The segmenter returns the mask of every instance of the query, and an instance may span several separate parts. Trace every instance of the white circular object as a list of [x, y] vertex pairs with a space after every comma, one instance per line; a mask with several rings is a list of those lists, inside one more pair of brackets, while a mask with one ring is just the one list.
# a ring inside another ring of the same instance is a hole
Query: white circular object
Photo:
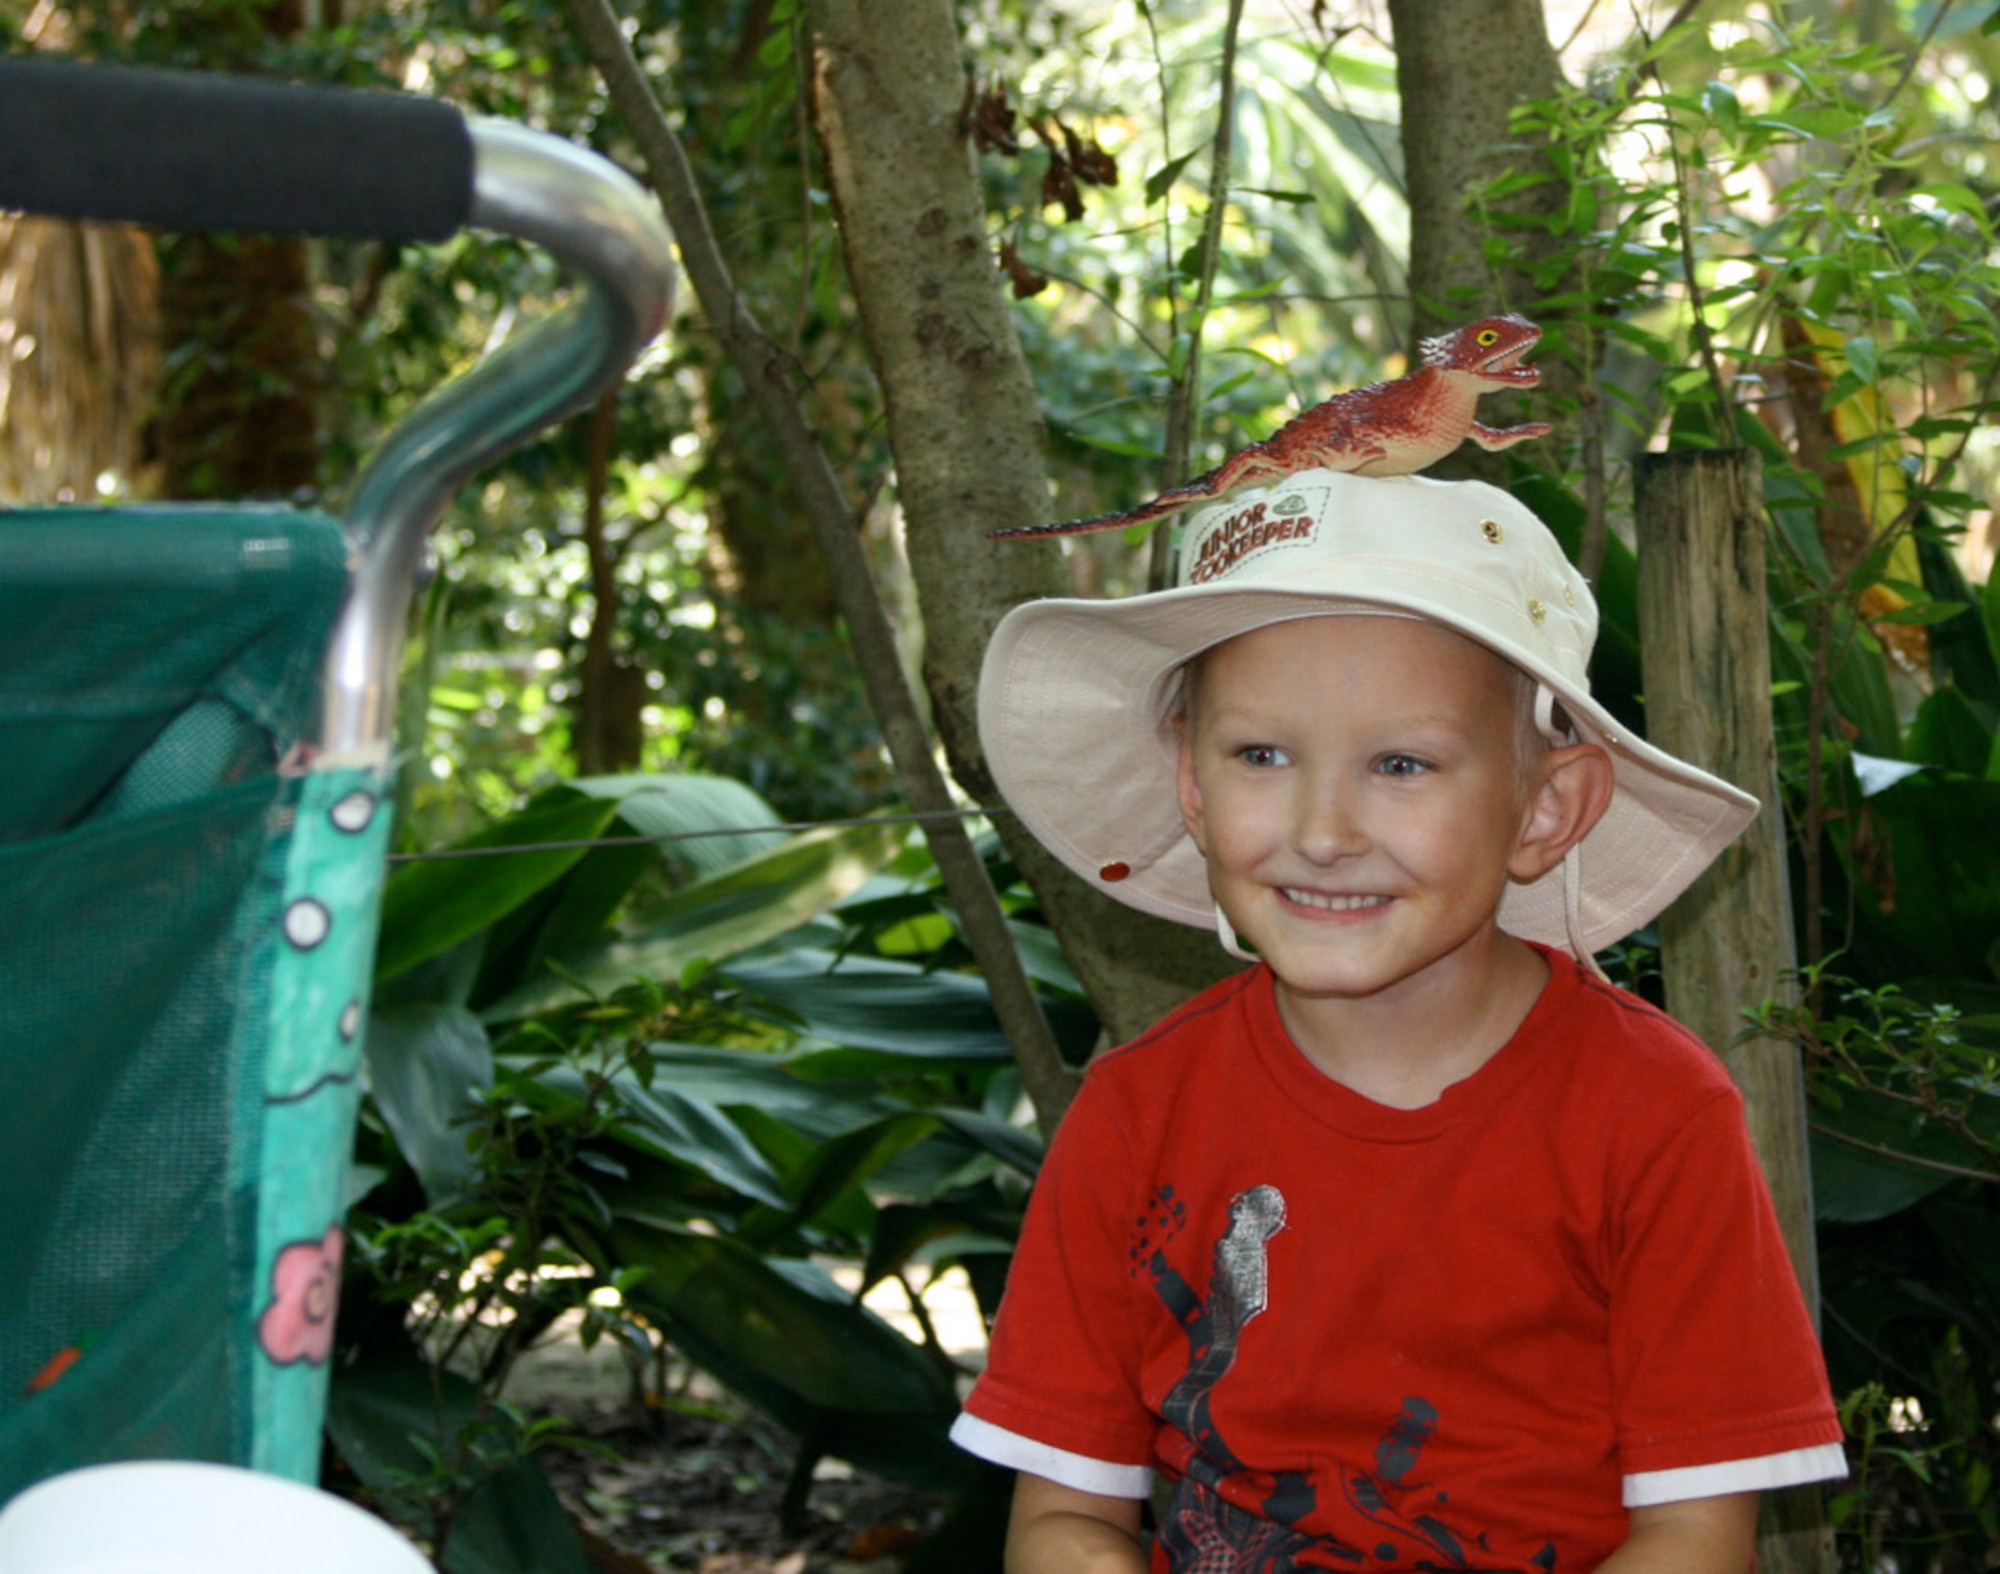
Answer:
[[48, 1479], [25, 1491], [0, 1511], [0, 1569], [7, 1574], [432, 1574], [432, 1567], [402, 1535], [366, 1511], [331, 1494], [282, 1478], [229, 1466], [187, 1462], [147, 1461], [89, 1467]]

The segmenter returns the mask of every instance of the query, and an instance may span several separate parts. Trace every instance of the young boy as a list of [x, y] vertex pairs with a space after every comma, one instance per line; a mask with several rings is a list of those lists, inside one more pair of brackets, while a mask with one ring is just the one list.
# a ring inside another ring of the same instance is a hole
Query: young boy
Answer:
[[1231, 952], [1257, 962], [1093, 1064], [1038, 1181], [989, 1358], [953, 1434], [962, 1447], [1020, 1471], [1007, 1555], [1011, 1574], [1147, 1569], [1139, 1512], [1160, 1469], [1175, 1483], [1149, 1557], [1153, 1571], [1426, 1570], [1738, 1574], [1750, 1569], [1759, 1491], [1845, 1474], [1823, 1367], [1727, 1075], [1693, 1035], [1603, 980], [1586, 959], [1656, 915], [1750, 819], [1755, 800], [1628, 735], [1587, 692], [1596, 606], [1540, 520], [1493, 487], [1311, 471], [1205, 511], [1188, 526], [1178, 589], [1117, 602], [1045, 601], [1017, 608], [996, 633], [982, 678], [981, 731], [1006, 801], [1053, 851], [1106, 892], [1144, 911], [1217, 930]]

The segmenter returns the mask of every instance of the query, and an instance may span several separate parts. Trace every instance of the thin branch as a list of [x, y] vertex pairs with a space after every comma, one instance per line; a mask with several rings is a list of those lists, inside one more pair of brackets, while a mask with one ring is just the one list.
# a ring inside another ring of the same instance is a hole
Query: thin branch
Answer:
[[1901, 75], [1877, 108], [1885, 108], [1898, 98], [1911, 81], [1923, 57], [1955, 4], [1955, 0], [1944, 0], [1936, 7], [1924, 34], [1911, 51], [1905, 63]]
[[1816, 1133], [1856, 1149], [1912, 1167], [1957, 1178], [1977, 1181], [1987, 1184], [2000, 1184], [2000, 1177], [1991, 1172], [1973, 1169], [1915, 1155], [1858, 1138], [1819, 1122], [1810, 1122], [1810, 1129]]
[[1556, 50], [1558, 56], [1566, 55], [1577, 42], [1589, 25], [1601, 0], [1589, 0], [1568, 36]]
[[[1202, 346], [1207, 315], [1212, 301], [1227, 208], [1231, 173], [1236, 55], [1245, 0], [1230, 0], [1223, 39], [1217, 124], [1212, 145], [1207, 207], [1200, 242], [1200, 269], [1194, 302], [1185, 326], [1189, 347], [1180, 376], [1172, 380], [1167, 417], [1163, 490], [1186, 481], [1190, 469], [1193, 429], [1200, 404]], [[1170, 581], [1169, 528], [1159, 528], [1153, 533], [1148, 581], [1150, 589], [1165, 589]]]
[[928, 728], [904, 674], [893, 630], [883, 608], [848, 499], [783, 371], [788, 359], [766, 335], [738, 291], [715, 238], [685, 151], [671, 126], [607, 0], [567, 0], [572, 23], [639, 147], [703, 310], [745, 383], [818, 541], [856, 662], [906, 802], [925, 819], [931, 851], [1045, 1134], [1052, 1133], [1076, 1081], [1065, 1068], [1011, 935], [1004, 912], [933, 756]]

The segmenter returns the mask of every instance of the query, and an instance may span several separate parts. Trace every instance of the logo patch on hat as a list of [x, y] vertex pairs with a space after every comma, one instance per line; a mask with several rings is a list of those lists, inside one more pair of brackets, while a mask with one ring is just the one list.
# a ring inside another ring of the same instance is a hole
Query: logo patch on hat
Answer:
[[1189, 544], [1190, 564], [1182, 579], [1183, 585], [1199, 585], [1225, 574], [1253, 556], [1278, 547], [1308, 543], [1317, 537], [1319, 526], [1317, 510], [1299, 493], [1288, 494], [1276, 504], [1264, 499], [1224, 513]]

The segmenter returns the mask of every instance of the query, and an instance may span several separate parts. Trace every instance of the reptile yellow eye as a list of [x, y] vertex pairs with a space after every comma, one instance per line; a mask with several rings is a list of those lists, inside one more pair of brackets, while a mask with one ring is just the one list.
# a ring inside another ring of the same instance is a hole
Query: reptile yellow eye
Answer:
[[1482, 346], [1489, 346], [1497, 341], [1502, 336], [1496, 329], [1487, 329], [1480, 332], [1477, 336], [1478, 343]]

